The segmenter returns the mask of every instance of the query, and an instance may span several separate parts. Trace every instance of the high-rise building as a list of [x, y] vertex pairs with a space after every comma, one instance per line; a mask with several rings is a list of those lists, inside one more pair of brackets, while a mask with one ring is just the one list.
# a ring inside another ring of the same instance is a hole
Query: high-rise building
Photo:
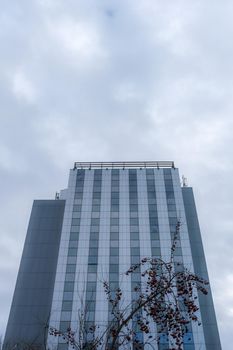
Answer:
[[[66, 350], [68, 346], [61, 337], [48, 336], [48, 324], [62, 331], [68, 328], [77, 329], [81, 310], [85, 310], [85, 321], [91, 324], [104, 325], [110, 318], [109, 307], [103, 287], [103, 281], [107, 280], [113, 289], [119, 286], [123, 289], [125, 303], [130, 304], [135, 285], [141, 279], [140, 274], [136, 273], [127, 279], [124, 273], [131, 265], [139, 262], [142, 258], [150, 256], [160, 257], [166, 260], [171, 253], [171, 238], [178, 220], [182, 222], [179, 243], [175, 252], [175, 259], [201, 277], [208, 279], [207, 271], [192, 188], [181, 185], [178, 171], [173, 162], [130, 162], [96, 163], [76, 163], [70, 174], [68, 188], [64, 190], [53, 200], [35, 200], [33, 206], [6, 332], [4, 344], [5, 349], [18, 349], [23, 344], [42, 347], [46, 345], [51, 349]], [[200, 326], [194, 323], [184, 338], [184, 350], [220, 350], [221, 348], [211, 292], [206, 297], [198, 292], [198, 299]], [[169, 342], [165, 339], [160, 345], [159, 349], [169, 349]], [[154, 343], [153, 348], [158, 348]]]

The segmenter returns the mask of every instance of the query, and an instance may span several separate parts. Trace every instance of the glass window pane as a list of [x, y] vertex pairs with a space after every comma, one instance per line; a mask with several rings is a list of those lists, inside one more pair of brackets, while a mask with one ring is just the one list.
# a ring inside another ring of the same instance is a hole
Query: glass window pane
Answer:
[[73, 300], [73, 292], [64, 292], [63, 295], [63, 300]]
[[77, 248], [78, 246], [78, 241], [76, 240], [71, 240], [69, 243], [69, 248]]
[[67, 264], [66, 268], [66, 272], [69, 273], [75, 273], [76, 269], [76, 265], [74, 264]]
[[119, 241], [117, 240], [114, 240], [110, 241], [110, 247], [119, 247]]
[[65, 281], [74, 281], [75, 279], [75, 273], [67, 273], [65, 276]]
[[92, 256], [97, 256], [98, 254], [98, 248], [89, 248], [89, 255]]
[[65, 282], [64, 285], [64, 291], [67, 292], [72, 292], [74, 288], [74, 282]]
[[62, 306], [62, 310], [65, 311], [71, 311], [72, 309], [72, 301], [63, 301]]

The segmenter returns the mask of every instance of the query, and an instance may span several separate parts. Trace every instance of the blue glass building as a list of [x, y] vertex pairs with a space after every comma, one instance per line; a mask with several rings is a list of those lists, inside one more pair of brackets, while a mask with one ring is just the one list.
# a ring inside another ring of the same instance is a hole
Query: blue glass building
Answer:
[[[171, 240], [178, 218], [182, 222], [179, 242], [175, 254], [175, 259], [203, 278], [208, 279], [207, 270], [192, 188], [188, 187], [181, 187], [178, 170], [172, 162], [107, 162], [103, 163], [76, 163], [70, 173], [68, 186], [56, 200], [39, 200], [34, 201], [11, 309], [4, 342], [4, 348], [15, 349], [30, 345], [34, 347], [67, 350], [68, 346], [62, 337], [55, 337], [48, 334], [48, 325], [64, 331], [69, 327], [78, 329], [80, 312], [85, 309], [86, 324], [97, 324], [104, 329], [111, 316], [102, 283], [104, 279], [109, 281], [111, 289], [121, 286], [124, 294], [124, 302], [127, 306], [132, 298], [135, 285], [140, 279], [140, 273], [135, 273], [131, 279], [125, 277], [124, 272], [133, 264], [137, 263], [146, 256], [160, 257], [165, 260], [170, 257]], [[193, 323], [184, 339], [184, 350], [221, 350], [217, 325], [211, 293], [210, 289], [207, 296], [198, 294], [199, 315], [201, 326]], [[159, 345], [159, 350], [169, 349], [169, 341], [165, 340]], [[146, 335], [142, 335], [143, 342], [147, 342]], [[158, 345], [154, 344], [154, 350]]]

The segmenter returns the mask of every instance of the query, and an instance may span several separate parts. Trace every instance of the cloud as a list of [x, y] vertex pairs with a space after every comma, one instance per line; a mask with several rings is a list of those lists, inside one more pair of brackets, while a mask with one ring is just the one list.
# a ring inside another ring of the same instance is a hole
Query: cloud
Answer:
[[[129, 160], [173, 160], [194, 188], [209, 269], [220, 322], [223, 346], [227, 350], [231, 348], [232, 316], [229, 306], [231, 302], [232, 238], [232, 147], [233, 81], [232, 58], [232, 4], [226, 0], [219, 3], [208, 0], [191, 2], [176, 0], [172, 2], [148, 0], [101, 1], [83, 0], [53, 1], [39, 0], [30, 2], [23, 0], [19, 5], [16, 1], [3, 3], [0, 18], [0, 72], [1, 76], [0, 89], [1, 116], [0, 121], [0, 150], [1, 182], [4, 186], [1, 191], [2, 237], [1, 251], [5, 251], [5, 237], [9, 237], [11, 263], [8, 276], [5, 270], [1, 272], [2, 278], [12, 291], [18, 267], [18, 260], [24, 239], [31, 205], [34, 198], [53, 198], [55, 192], [66, 186], [68, 169], [72, 167], [74, 161]], [[10, 298], [6, 296], [6, 288], [2, 288], [2, 302], [9, 309]], [[4, 308], [0, 329], [4, 331], [8, 311]]]
[[85, 21], [76, 21], [71, 17], [65, 17], [54, 20], [49, 19], [47, 23], [48, 27], [48, 33], [56, 44], [57, 48], [61, 55], [65, 55], [65, 59], [71, 62], [76, 65], [80, 65], [83, 69], [87, 64], [89, 69], [91, 64], [95, 66], [97, 60], [105, 60], [107, 56], [107, 50], [103, 48], [100, 41], [100, 37], [97, 26], [94, 26], [91, 22]]
[[21, 100], [21, 99], [28, 103], [34, 103], [36, 99], [36, 95], [37, 95], [35, 87], [32, 82], [28, 79], [22, 69], [19, 69], [14, 75], [12, 81], [13, 88], [13, 92], [16, 96], [17, 98]]

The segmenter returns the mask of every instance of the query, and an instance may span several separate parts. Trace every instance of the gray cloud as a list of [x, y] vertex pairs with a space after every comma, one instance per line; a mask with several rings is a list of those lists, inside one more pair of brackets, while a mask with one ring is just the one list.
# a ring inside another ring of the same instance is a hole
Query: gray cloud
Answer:
[[134, 1], [80, 1], [42, 0], [29, 1], [3, 1], [0, 18], [0, 75], [1, 133], [0, 142], [1, 196], [1, 279], [4, 283], [0, 289], [2, 308], [0, 327], [2, 334], [5, 327], [31, 206], [33, 198], [53, 198], [55, 191], [66, 186], [68, 171], [75, 160], [100, 160], [173, 159], [194, 188], [222, 338], [223, 348], [230, 350], [233, 314], [231, 307], [232, 301], [232, 219], [232, 137], [233, 91], [232, 48], [231, 39], [233, 34], [232, 17], [232, 4], [226, 0], [219, 2], [209, 0], [190, 2], [178, 0], [172, 2], [148, 0]]

